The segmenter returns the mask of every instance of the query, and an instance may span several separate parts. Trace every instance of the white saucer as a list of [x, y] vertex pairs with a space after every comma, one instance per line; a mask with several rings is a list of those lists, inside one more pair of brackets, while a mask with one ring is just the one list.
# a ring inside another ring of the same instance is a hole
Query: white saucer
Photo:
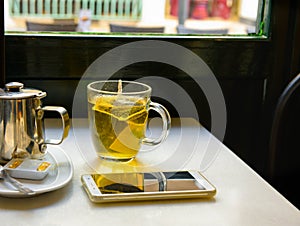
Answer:
[[[42, 180], [32, 180], [18, 179], [26, 186], [35, 191], [35, 194], [29, 196], [32, 196], [33, 196], [48, 192], [59, 189], [65, 186], [72, 179], [73, 173], [73, 167], [72, 163], [70, 159], [60, 147], [48, 145], [47, 149], [48, 153], [44, 158], [44, 160], [49, 161], [52, 165], [47, 176]], [[11, 197], [28, 197], [28, 195], [24, 195], [24, 194], [16, 190], [8, 184], [1, 179], [0, 180], [0, 196]]]

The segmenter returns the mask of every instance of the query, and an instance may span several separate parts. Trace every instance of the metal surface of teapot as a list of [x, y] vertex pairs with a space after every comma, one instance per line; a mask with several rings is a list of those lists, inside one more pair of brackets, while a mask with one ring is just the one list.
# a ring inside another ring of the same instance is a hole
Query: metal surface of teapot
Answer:
[[[47, 144], [60, 144], [68, 135], [70, 125], [69, 118], [66, 108], [55, 106], [48, 106], [42, 107], [41, 100], [46, 96], [46, 92], [34, 89], [24, 88], [22, 83], [16, 82], [12, 82], [5, 85], [5, 90], [0, 89], [0, 163], [4, 163], [7, 162], [13, 158], [41, 158], [46, 154]], [[45, 138], [44, 119], [44, 111], [57, 111], [61, 117], [62, 123], [62, 135], [60, 139], [49, 139]]]

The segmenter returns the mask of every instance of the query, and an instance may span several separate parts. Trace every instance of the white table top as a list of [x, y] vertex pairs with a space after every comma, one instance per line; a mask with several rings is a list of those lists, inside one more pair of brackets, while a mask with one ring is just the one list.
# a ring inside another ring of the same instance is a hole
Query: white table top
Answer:
[[[85, 120], [77, 120], [73, 122], [74, 130], [71, 129], [68, 137], [60, 146], [71, 159], [74, 167], [74, 175], [72, 181], [61, 189], [30, 198], [14, 198], [0, 197], [0, 218], [1, 226], [12, 225], [73, 225], [113, 225], [170, 225], [174, 226], [179, 225], [228, 225], [232, 226], [285, 225], [300, 225], [300, 211], [296, 208], [266, 182], [231, 151], [216, 139], [206, 130], [192, 120], [181, 120], [181, 126], [173, 126], [169, 138], [156, 150], [139, 155], [137, 160], [148, 166], [139, 168], [144, 170], [148, 168], [175, 169], [203, 169], [208, 165], [205, 158], [218, 153], [216, 158], [203, 173], [217, 188], [217, 193], [214, 199], [193, 199], [138, 202], [99, 204], [91, 203], [81, 185], [80, 175], [95, 171], [89, 166], [96, 167], [98, 171], [121, 171], [121, 167], [110, 168], [111, 165], [92, 164], [82, 149], [89, 149], [89, 134], [87, 125]], [[51, 119], [47, 135], [53, 137], [59, 133], [55, 121]], [[150, 165], [149, 160], [159, 163]], [[153, 134], [157, 130], [153, 129]], [[207, 155], [208, 151], [212, 155]], [[158, 151], [162, 154], [157, 155]]]

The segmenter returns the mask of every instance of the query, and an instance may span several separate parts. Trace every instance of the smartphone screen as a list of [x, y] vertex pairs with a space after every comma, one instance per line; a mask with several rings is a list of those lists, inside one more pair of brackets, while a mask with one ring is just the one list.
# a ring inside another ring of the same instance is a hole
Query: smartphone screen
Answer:
[[164, 172], [142, 173], [125, 173], [103, 174], [96, 174], [92, 175], [92, 177], [96, 183], [97, 186], [102, 194], [120, 193], [143, 192], [171, 191], [196, 190], [204, 190], [206, 189], [202, 186], [196, 178], [187, 171], [180, 172]]
[[145, 172], [123, 173], [93, 174], [82, 175], [81, 179], [85, 189], [87, 192], [91, 201], [96, 202], [130, 201], [145, 200], [180, 198], [202, 198], [206, 197], [209, 198], [214, 196], [216, 192], [215, 187], [204, 177], [198, 171], [181, 171], [179, 172]]

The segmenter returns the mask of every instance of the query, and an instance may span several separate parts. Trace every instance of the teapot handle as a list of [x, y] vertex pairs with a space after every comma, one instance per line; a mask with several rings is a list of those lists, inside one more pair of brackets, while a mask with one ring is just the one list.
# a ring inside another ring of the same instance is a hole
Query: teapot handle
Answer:
[[63, 132], [61, 138], [62, 139], [45, 139], [44, 144], [52, 144], [56, 145], [61, 144], [64, 139], [68, 136], [69, 129], [70, 127], [70, 123], [69, 116], [66, 109], [62, 107], [54, 106], [46, 106], [41, 109], [44, 111], [54, 111], [59, 113], [61, 117], [62, 122], [62, 126]]

